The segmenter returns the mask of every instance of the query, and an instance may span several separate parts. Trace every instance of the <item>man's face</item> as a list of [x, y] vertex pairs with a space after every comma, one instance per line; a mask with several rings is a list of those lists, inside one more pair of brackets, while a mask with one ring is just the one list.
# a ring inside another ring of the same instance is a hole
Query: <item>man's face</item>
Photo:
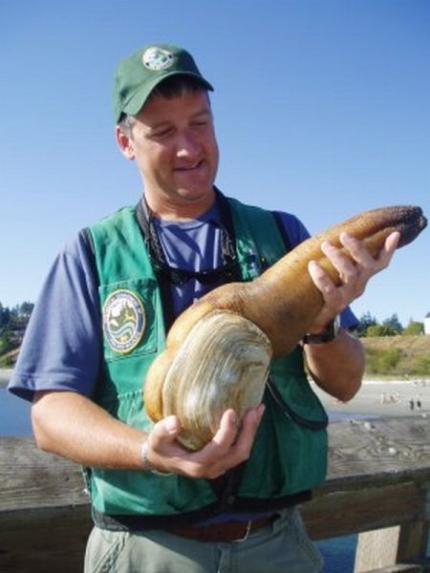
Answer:
[[218, 149], [214, 130], [212, 114], [208, 97], [205, 91], [186, 92], [181, 96], [170, 99], [158, 96], [148, 101], [135, 119], [128, 142], [129, 159], [135, 159], [144, 182], [147, 199], [151, 206], [168, 205], [173, 208], [197, 206], [208, 207], [213, 201], [213, 187], [218, 165]]

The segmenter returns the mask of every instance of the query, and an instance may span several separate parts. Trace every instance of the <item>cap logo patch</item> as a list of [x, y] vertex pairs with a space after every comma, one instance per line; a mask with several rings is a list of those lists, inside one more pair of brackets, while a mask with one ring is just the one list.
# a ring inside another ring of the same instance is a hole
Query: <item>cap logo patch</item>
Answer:
[[103, 328], [106, 340], [113, 351], [122, 354], [126, 354], [132, 351], [139, 343], [143, 336], [146, 324], [146, 318], [143, 303], [139, 296], [128, 290], [124, 289], [120, 289], [110, 294], [106, 300], [103, 307]]
[[150, 47], [143, 52], [142, 60], [145, 67], [153, 71], [158, 71], [167, 69], [173, 65], [174, 59], [174, 55], [170, 51], [157, 47]]

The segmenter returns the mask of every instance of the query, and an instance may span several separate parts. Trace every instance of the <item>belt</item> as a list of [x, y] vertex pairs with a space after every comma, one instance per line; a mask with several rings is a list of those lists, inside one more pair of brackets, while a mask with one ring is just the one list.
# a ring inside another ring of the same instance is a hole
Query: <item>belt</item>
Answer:
[[275, 515], [243, 523], [239, 522], [222, 523], [205, 526], [191, 526], [168, 528], [168, 532], [178, 536], [203, 542], [213, 542], [217, 543], [228, 542], [241, 542], [246, 540], [250, 534], [257, 530], [269, 525], [274, 521]]

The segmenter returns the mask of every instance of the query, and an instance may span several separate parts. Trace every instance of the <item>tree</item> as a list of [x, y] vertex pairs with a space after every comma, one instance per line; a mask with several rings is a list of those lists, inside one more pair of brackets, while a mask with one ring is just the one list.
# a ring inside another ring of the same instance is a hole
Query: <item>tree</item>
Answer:
[[359, 320], [359, 324], [357, 330], [358, 336], [367, 336], [367, 331], [370, 326], [375, 326], [378, 324], [376, 319], [375, 317], [371, 315], [369, 311], [367, 311], [367, 312], [363, 314]]
[[0, 303], [0, 356], [20, 346], [27, 325], [34, 306], [33, 303], [27, 302], [27, 301], [10, 308]]
[[24, 317], [28, 319], [33, 311], [34, 305], [33, 303], [26, 301], [20, 304], [19, 314]]
[[0, 326], [3, 328], [8, 326], [10, 319], [10, 308], [1, 306]]
[[398, 318], [397, 314], [395, 313], [390, 317], [386, 319], [382, 322], [382, 325], [388, 327], [392, 332], [393, 330], [393, 334], [399, 334], [403, 331], [403, 327]]
[[411, 318], [406, 328], [403, 330], [402, 335], [420, 335], [424, 334], [424, 323], [415, 321], [414, 322]]

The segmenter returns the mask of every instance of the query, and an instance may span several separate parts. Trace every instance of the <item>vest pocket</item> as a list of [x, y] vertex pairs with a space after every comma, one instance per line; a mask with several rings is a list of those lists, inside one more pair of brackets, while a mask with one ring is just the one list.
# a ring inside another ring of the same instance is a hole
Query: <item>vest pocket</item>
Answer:
[[157, 292], [157, 282], [149, 277], [144, 279], [134, 279], [102, 285], [98, 288], [102, 305], [103, 333], [104, 359], [109, 362], [137, 356], [155, 354], [158, 350], [159, 322], [163, 320]]

